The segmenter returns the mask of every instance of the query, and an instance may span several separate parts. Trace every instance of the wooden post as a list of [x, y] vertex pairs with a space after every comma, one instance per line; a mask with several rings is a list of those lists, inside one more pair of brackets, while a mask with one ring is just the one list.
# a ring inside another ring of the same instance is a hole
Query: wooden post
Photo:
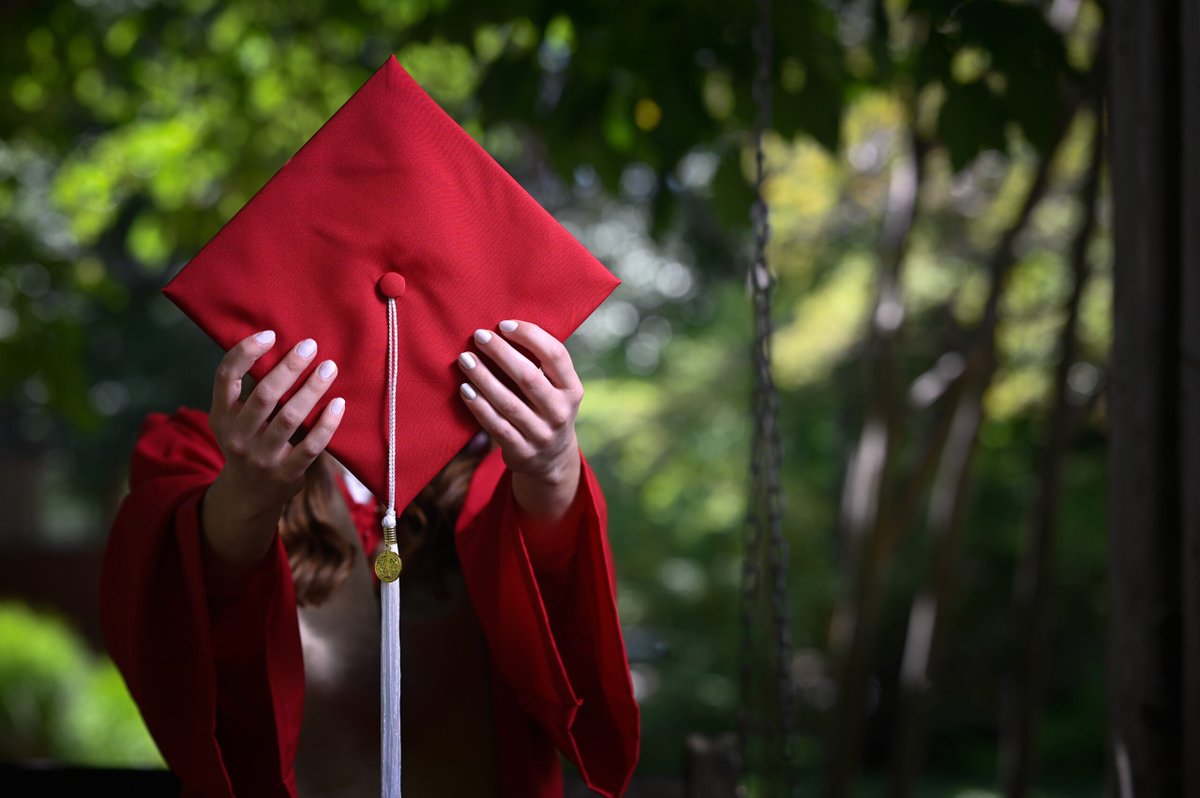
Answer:
[[22, 547], [27, 548], [37, 543], [42, 521], [37, 501], [45, 468], [44, 447], [33, 445], [24, 440], [18, 429], [18, 412], [9, 401], [0, 401], [0, 508], [0, 548]]
[[1182, 205], [1180, 219], [1182, 229], [1180, 370], [1181, 376], [1181, 477], [1183, 545], [1182, 572], [1183, 596], [1183, 662], [1184, 734], [1183, 739], [1184, 795], [1200, 795], [1200, 9], [1195, 2], [1183, 3], [1179, 44], [1183, 55], [1181, 97], [1183, 117], [1181, 180]]
[[[1108, 678], [1109, 728], [1107, 764], [1110, 795], [1118, 797], [1196, 795], [1196, 784], [1185, 790], [1184, 763], [1195, 768], [1197, 659], [1184, 666], [1186, 618], [1189, 656], [1196, 656], [1197, 598], [1195, 552], [1196, 500], [1183, 497], [1200, 486], [1186, 471], [1196, 474], [1196, 360], [1189, 365], [1183, 351], [1195, 351], [1196, 279], [1183, 276], [1195, 270], [1197, 223], [1193, 193], [1180, 171], [1196, 169], [1197, 129], [1183, 126], [1196, 113], [1194, 80], [1196, 39], [1192, 9], [1182, 12], [1180, 0], [1115, 0], [1111, 3], [1110, 78], [1111, 156], [1115, 220], [1114, 337], [1107, 409], [1111, 427], [1109, 454], [1109, 603]], [[1192, 529], [1191, 562], [1184, 555], [1184, 517]], [[1183, 311], [1186, 289], [1192, 291], [1190, 314]], [[1180, 346], [1186, 315], [1191, 337]]]
[[732, 734], [711, 737], [699, 734], [689, 734], [686, 739], [685, 788], [685, 798], [733, 798], [737, 795], [738, 779], [740, 773], [737, 737]]

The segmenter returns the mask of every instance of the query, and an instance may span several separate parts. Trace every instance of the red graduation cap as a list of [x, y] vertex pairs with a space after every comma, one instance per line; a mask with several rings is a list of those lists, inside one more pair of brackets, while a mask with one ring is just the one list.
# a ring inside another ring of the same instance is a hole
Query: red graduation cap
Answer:
[[[564, 341], [619, 283], [420, 88], [392, 56], [163, 290], [166, 295], [226, 350], [245, 337], [264, 328], [276, 331], [282, 344], [257, 361], [251, 373], [260, 380], [296, 342], [310, 336], [319, 343], [321, 358], [337, 361], [340, 375], [325, 400], [337, 394], [347, 399], [347, 414], [328, 448], [378, 497], [387, 497], [388, 385], [388, 318], [385, 295], [396, 297], [396, 509], [402, 509], [472, 437], [478, 426], [458, 396], [457, 354], [468, 350], [473, 332], [507, 318], [528, 319]], [[314, 423], [325, 404], [322, 400], [306, 421]]]

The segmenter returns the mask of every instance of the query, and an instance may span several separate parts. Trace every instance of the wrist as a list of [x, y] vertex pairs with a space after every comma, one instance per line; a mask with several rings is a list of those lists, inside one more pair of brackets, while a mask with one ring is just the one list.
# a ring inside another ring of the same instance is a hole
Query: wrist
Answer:
[[258, 487], [252, 486], [242, 479], [227, 465], [220, 472], [208, 489], [205, 499], [206, 504], [211, 496], [219, 509], [222, 522], [227, 525], [242, 526], [262, 524], [265, 520], [278, 520], [286, 503]]
[[202, 537], [206, 554], [224, 569], [236, 572], [250, 569], [262, 559], [275, 535], [284, 505], [280, 502], [267, 501], [260, 495], [256, 496], [245, 491], [224, 469], [209, 487], [202, 500], [201, 509]]
[[517, 505], [518, 519], [526, 549], [536, 572], [541, 573], [559, 571], [571, 558], [577, 546], [582, 506], [581, 497], [584, 493], [581, 459], [576, 449], [573, 463], [565, 464], [553, 474], [521, 479], [528, 475], [514, 474], [512, 486]]
[[573, 485], [577, 482], [579, 469], [577, 449], [572, 451], [574, 456], [565, 455], [545, 469], [537, 472], [522, 474], [521, 476], [548, 490], [558, 491]]
[[513, 489], [518, 505], [525, 515], [552, 522], [561, 519], [570, 507], [578, 490], [581, 473], [580, 458], [577, 444], [572, 443], [563, 454], [547, 467], [533, 472], [513, 472]]
[[577, 440], [573, 434], [561, 452], [548, 463], [537, 470], [526, 472], [520, 472], [524, 478], [550, 489], [559, 489], [565, 486], [571, 487], [578, 481], [580, 454]]

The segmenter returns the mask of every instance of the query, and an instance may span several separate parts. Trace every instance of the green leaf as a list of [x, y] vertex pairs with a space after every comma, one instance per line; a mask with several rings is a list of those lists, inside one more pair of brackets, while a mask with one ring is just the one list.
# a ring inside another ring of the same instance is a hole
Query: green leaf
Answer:
[[1003, 104], [986, 86], [977, 83], [961, 85], [952, 82], [947, 85], [946, 98], [940, 110], [937, 128], [938, 136], [947, 148], [953, 168], [958, 171], [964, 168], [981, 152], [988, 149], [1003, 151], [1006, 147], [1005, 129], [1007, 121]]

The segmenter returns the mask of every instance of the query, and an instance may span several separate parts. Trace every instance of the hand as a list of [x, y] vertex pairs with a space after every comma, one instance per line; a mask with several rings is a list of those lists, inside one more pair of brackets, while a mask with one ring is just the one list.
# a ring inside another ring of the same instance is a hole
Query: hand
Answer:
[[345, 402], [338, 397], [329, 403], [305, 438], [294, 446], [288, 442], [336, 377], [336, 364], [328, 360], [315, 369], [295, 395], [279, 408], [280, 400], [315, 357], [317, 344], [309, 338], [296, 345], [255, 387], [245, 401], [240, 399], [242, 380], [255, 361], [274, 347], [275, 333], [268, 331], [243, 339], [226, 354], [216, 371], [209, 423], [227, 463], [205, 495], [202, 520], [209, 548], [231, 567], [253, 565], [264, 554], [274, 534], [284, 503], [302, 488], [305, 470], [324, 450], [341, 421]]
[[[522, 510], [547, 521], [558, 520], [567, 512], [577, 491], [580, 473], [580, 460], [574, 423], [584, 391], [565, 347], [555, 338], [531, 322], [507, 320], [499, 323], [500, 336], [486, 330], [477, 330], [473, 341], [486, 360], [466, 351], [459, 357], [459, 366], [470, 381], [462, 385], [459, 392], [470, 411], [499, 446], [506, 463], [513, 473], [513, 488]], [[518, 392], [514, 392], [496, 377], [488, 361], [510, 377]], [[515, 348], [510, 341], [523, 347], [537, 360], [536, 364]]]

